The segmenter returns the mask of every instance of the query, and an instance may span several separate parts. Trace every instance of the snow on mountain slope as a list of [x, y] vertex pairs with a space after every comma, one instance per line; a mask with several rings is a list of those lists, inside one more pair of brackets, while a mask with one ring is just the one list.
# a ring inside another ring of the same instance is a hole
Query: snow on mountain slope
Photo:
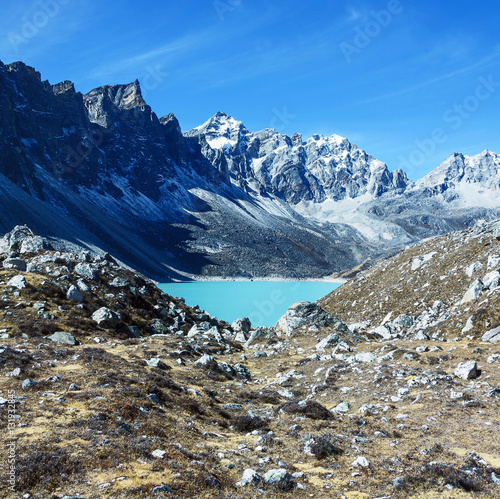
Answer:
[[439, 166], [416, 183], [416, 188], [428, 188], [442, 191], [460, 184], [475, 184], [485, 189], [500, 190], [500, 155], [486, 150], [476, 156], [470, 156], [456, 153], [449, 157]]

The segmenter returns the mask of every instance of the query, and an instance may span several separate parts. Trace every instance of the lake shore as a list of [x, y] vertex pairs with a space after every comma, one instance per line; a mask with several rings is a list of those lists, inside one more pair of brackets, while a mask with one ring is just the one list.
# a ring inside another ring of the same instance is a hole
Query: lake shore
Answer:
[[272, 277], [258, 277], [254, 278], [236, 277], [221, 277], [199, 276], [193, 276], [192, 279], [183, 281], [174, 281], [173, 283], [205, 282], [329, 282], [339, 284], [345, 284], [349, 279], [328, 277], [320, 278], [294, 278]]

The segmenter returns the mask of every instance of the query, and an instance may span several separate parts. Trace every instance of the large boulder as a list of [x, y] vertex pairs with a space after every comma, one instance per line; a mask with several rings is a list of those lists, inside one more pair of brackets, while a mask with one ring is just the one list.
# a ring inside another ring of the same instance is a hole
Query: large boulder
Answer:
[[48, 337], [52, 342], [60, 344], [64, 344], [72, 346], [76, 345], [76, 341], [75, 337], [71, 334], [67, 332], [65, 332], [59, 331]]
[[476, 279], [474, 282], [464, 295], [461, 301], [462, 304], [468, 303], [477, 299], [482, 291], [484, 290], [484, 285], [482, 281], [480, 279]]
[[304, 301], [294, 303], [282, 317], [278, 321], [274, 327], [277, 331], [290, 336], [294, 330], [304, 325], [315, 325], [321, 327], [332, 327], [341, 332], [347, 332], [348, 328], [344, 323], [323, 309], [315, 303]]
[[37, 253], [43, 250], [48, 250], [53, 249], [51, 245], [41, 236], [33, 236], [23, 240], [20, 247], [20, 254], [26, 254]]
[[3, 267], [6, 269], [13, 269], [25, 272], [27, 270], [27, 266], [26, 261], [18, 258], [8, 258], [3, 261]]
[[481, 339], [484, 342], [488, 342], [493, 343], [500, 342], [500, 327], [498, 327], [492, 330], [491, 330], [483, 335]]
[[28, 286], [24, 276], [20, 275], [17, 275], [13, 277], [8, 281], [7, 286], [10, 286], [18, 289], [21, 290], [27, 287]]
[[454, 375], [464, 380], [468, 380], [477, 378], [480, 376], [480, 372], [478, 369], [477, 363], [474, 361], [467, 361], [459, 364], [454, 371]]
[[39, 236], [35, 236], [33, 232], [26, 226], [19, 225], [0, 239], [0, 257], [16, 256], [20, 254], [29, 253], [35, 253], [44, 249], [52, 249], [51, 245], [43, 238]]
[[75, 301], [81, 303], [84, 301], [84, 297], [80, 291], [76, 286], [72, 285], [71, 285], [66, 294], [66, 299], [73, 301]]
[[251, 331], [250, 335], [247, 341], [245, 342], [244, 347], [247, 348], [253, 344], [253, 343], [262, 338], [266, 336], [266, 332], [265, 330], [261, 328], [257, 328], [256, 330]]
[[92, 320], [93, 320], [100, 326], [106, 328], [112, 328], [117, 326], [121, 321], [121, 316], [117, 313], [106, 307], [102, 307], [95, 312], [92, 316]]
[[276, 485], [285, 483], [290, 481], [292, 477], [291, 476], [286, 469], [282, 468], [280, 469], [276, 469], [270, 470], [263, 475], [262, 479], [266, 485]]
[[99, 282], [100, 278], [100, 274], [99, 270], [95, 265], [85, 262], [81, 262], [75, 266], [74, 272], [81, 276], [89, 280]]
[[251, 327], [251, 323], [249, 319], [245, 317], [241, 319], [237, 319], [232, 323], [232, 327], [235, 332], [243, 331], [241, 332], [246, 333], [250, 332]]

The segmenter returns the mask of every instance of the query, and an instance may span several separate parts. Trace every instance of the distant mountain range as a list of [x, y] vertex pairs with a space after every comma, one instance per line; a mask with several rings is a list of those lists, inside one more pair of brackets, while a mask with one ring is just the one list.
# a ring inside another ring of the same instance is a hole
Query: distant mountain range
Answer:
[[423, 179], [413, 183], [402, 170], [391, 172], [387, 166], [342, 137], [314, 135], [305, 142], [300, 134], [288, 136], [271, 129], [251, 133], [236, 119], [219, 112], [201, 126], [183, 134], [175, 115], [158, 118], [142, 97], [139, 83], [100, 87], [82, 96], [69, 81], [50, 86], [35, 70], [19, 62], [7, 65], [0, 62], [0, 185], [1, 205], [0, 230], [7, 232], [16, 224], [26, 224], [41, 235], [63, 238], [84, 246], [103, 248], [148, 275], [161, 280], [204, 276], [231, 277], [316, 277], [352, 267], [368, 259], [391, 253], [423, 238], [469, 226], [477, 220], [500, 217], [500, 155], [486, 151], [476, 156], [453, 155]]

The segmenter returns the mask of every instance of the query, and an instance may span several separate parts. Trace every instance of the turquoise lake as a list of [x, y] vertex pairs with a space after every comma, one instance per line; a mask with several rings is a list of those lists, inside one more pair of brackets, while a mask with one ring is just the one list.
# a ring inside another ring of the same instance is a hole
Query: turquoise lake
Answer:
[[161, 290], [175, 297], [183, 297], [188, 305], [193, 306], [197, 305], [213, 316], [231, 323], [236, 319], [248, 317], [253, 326], [273, 326], [293, 303], [299, 301], [308, 301], [313, 302], [321, 298], [340, 286], [341, 283], [321, 281], [193, 281], [195, 282], [172, 283], [158, 284]]

